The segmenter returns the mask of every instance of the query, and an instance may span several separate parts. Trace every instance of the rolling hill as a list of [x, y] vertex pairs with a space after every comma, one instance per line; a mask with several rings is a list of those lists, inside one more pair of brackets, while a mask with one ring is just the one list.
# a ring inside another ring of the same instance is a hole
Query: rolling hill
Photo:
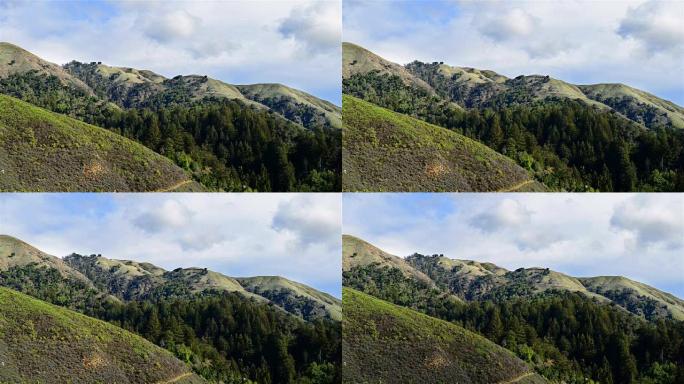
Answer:
[[347, 79], [374, 71], [380, 74], [398, 75], [409, 86], [419, 86], [440, 97], [465, 108], [477, 108], [523, 104], [529, 104], [542, 100], [566, 99], [580, 101], [601, 110], [614, 111], [628, 119], [649, 128], [664, 126], [684, 129], [684, 108], [646, 92], [621, 84], [607, 84], [577, 85], [542, 75], [522, 75], [511, 79], [490, 70], [452, 66], [439, 62], [426, 63], [415, 61], [404, 66], [390, 62], [367, 50], [351, 43], [343, 43], [343, 77]]
[[544, 191], [545, 187], [532, 179], [529, 173], [508, 158], [480, 143], [449, 130], [380, 107], [348, 95], [343, 95], [343, 190], [350, 191]]
[[114, 133], [53, 112], [48, 111], [11, 97], [0, 94], [0, 191], [154, 191], [191, 191], [204, 190], [201, 186], [190, 179], [189, 175], [170, 160], [135, 142]]
[[345, 316], [343, 322], [343, 382], [355, 383], [546, 383], [547, 381], [535, 373], [511, 352], [482, 337], [451, 323], [424, 315], [410, 309], [397, 306], [349, 288], [343, 288], [343, 304]]
[[[428, 278], [431, 285], [446, 295], [452, 295], [467, 301], [482, 301], [489, 300], [500, 301], [518, 298], [529, 298], [544, 292], [575, 292], [604, 304], [613, 304], [635, 315], [652, 320], [660, 318], [671, 318], [677, 320], [684, 320], [684, 300], [644, 284], [622, 277], [606, 277], [578, 278], [544, 268], [519, 268], [512, 272], [493, 264], [467, 260], [450, 259], [441, 255], [428, 256], [416, 254], [403, 258], [386, 254], [377, 248], [353, 236], [345, 235], [343, 239], [343, 264], [347, 273], [357, 268], [398, 269], [407, 277], [412, 276], [402, 271], [410, 271], [413, 276], [424, 276]], [[392, 264], [377, 262], [376, 253], [396, 261]]]
[[169, 352], [140, 337], [108, 323], [59, 307], [41, 301], [0, 286], [0, 383], [55, 383], [59, 382], [82, 383], [106, 382], [111, 383], [201, 383], [206, 382], [192, 373], [184, 363], [178, 360]]
[[[135, 261], [110, 259], [95, 255], [87, 256], [72, 254], [63, 259], [46, 254], [26, 243], [11, 236], [0, 235], [0, 285], [3, 284], [3, 273], [12, 272], [12, 281], [16, 281], [16, 276], [27, 269], [43, 271], [42, 279], [52, 279], [48, 281], [25, 281], [12, 284], [25, 284], [27, 289], [34, 289], [43, 285], [55, 284], [55, 277], [45, 272], [56, 270], [71, 290], [94, 290], [93, 294], [80, 293], [85, 297], [95, 296], [100, 298], [120, 300], [124, 302], [146, 300], [181, 298], [190, 298], [199, 293], [224, 292], [233, 292], [262, 303], [271, 303], [286, 312], [306, 320], [324, 319], [341, 320], [341, 303], [338, 299], [300, 283], [277, 276], [262, 276], [242, 278], [235, 278], [202, 268], [180, 268], [168, 271], [148, 263], [140, 263]], [[23, 288], [12, 285], [16, 289]]]

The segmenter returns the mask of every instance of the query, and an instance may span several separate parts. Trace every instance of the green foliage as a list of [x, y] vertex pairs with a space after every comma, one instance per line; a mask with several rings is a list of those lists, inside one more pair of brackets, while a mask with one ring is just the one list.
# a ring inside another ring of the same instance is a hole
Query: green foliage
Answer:
[[[663, 375], [663, 369], [671, 378], [684, 368], [684, 322], [662, 319], [652, 322], [645, 321], [614, 306], [601, 304], [578, 293], [551, 291], [530, 297], [518, 297], [512, 296], [495, 301], [458, 302], [441, 292], [429, 288], [403, 276], [400, 271], [369, 267], [355, 267], [343, 274], [344, 284], [387, 300], [396, 300], [396, 286], [406, 292], [398, 297], [397, 304], [416, 309], [428, 315], [455, 323], [482, 335], [514, 352], [522, 359], [532, 364], [538, 372], [549, 380], [570, 383], [586, 383], [586, 378], [602, 383], [659, 382], [656, 377]], [[414, 302], [404, 299], [408, 297], [416, 298]], [[662, 364], [676, 368], [662, 368]]]
[[[594, 108], [582, 102], [559, 98], [536, 101], [524, 97], [516, 102], [512, 100], [491, 104], [490, 108], [472, 109], [465, 111], [423, 91], [405, 86], [399, 77], [373, 72], [357, 74], [343, 81], [344, 92], [398, 112], [416, 117], [482, 142], [499, 152], [515, 160], [526, 169], [533, 171], [535, 178], [553, 189], [573, 191], [684, 191], [684, 130], [664, 128], [644, 129], [619, 115]], [[453, 100], [461, 100], [455, 95], [449, 95]], [[520, 98], [514, 95], [503, 94], [507, 97]]]

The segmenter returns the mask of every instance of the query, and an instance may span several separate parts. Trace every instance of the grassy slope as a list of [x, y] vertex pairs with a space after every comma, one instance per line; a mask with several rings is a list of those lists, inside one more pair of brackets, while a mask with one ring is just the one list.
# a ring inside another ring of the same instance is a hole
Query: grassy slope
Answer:
[[407, 116], [396, 113], [350, 96], [344, 95], [343, 100], [343, 191], [498, 191], [536, 185], [527, 172], [510, 159], [494, 151], [482, 144], [451, 131]]
[[620, 292], [631, 292], [636, 295], [635, 299], [639, 301], [641, 296], [652, 299], [666, 306], [674, 319], [680, 320], [684, 320], [684, 300], [680, 299], [675, 296], [639, 282], [620, 276], [598, 276], [600, 277], [583, 278], [579, 278], [579, 281], [592, 292], [602, 292], [614, 290]]
[[365, 241], [350, 235], [343, 235], [343, 271], [348, 271], [355, 267], [361, 266], [376, 265], [381, 268], [383, 267], [396, 268], [400, 270], [404, 276], [418, 280], [428, 284], [428, 286], [434, 286], [434, 282], [425, 274], [409, 265], [404, 259], [387, 253]]
[[93, 94], [88, 86], [80, 80], [66, 72], [62, 67], [46, 61], [21, 48], [9, 43], [4, 42], [0, 42], [0, 78], [17, 73], [19, 74], [31, 71], [37, 71], [38, 73], [56, 76], [64, 85], [72, 86], [83, 90], [89, 94]]
[[247, 291], [256, 293], [259, 291], [280, 291], [285, 292], [296, 297], [302, 297], [317, 303], [323, 306], [332, 320], [342, 320], [342, 306], [340, 300], [326, 293], [322, 292], [300, 283], [278, 276], [256, 276], [258, 277], [240, 278], [236, 279]]
[[112, 325], [32, 298], [5, 288], [0, 288], [0, 372], [0, 382], [32, 383], [36, 382], [85, 383], [147, 383], [164, 382], [179, 377], [183, 378], [176, 383], [201, 383], [201, 379], [191, 374], [187, 367], [168, 352], [139, 337]]
[[383, 301], [349, 288], [343, 288], [343, 303], [345, 316], [343, 322], [343, 381], [351, 383], [388, 383], [392, 382], [411, 383], [504, 383], [522, 377], [517, 383], [546, 383], [544, 379], [530, 372], [529, 368], [509, 351], [482, 337], [453, 324], [401, 307]]
[[341, 108], [327, 101], [315, 97], [305, 92], [285, 86], [281, 84], [255, 84], [251, 85], [238, 85], [237, 87], [244, 96], [250, 100], [265, 103], [264, 100], [271, 99], [285, 99], [297, 104], [302, 104], [313, 108], [319, 113], [323, 114], [331, 127], [338, 128], [342, 128], [342, 123]]
[[188, 175], [169, 160], [141, 145], [109, 131], [34, 106], [8, 96], [0, 95], [0, 191], [154, 191], [189, 182]]
[[13, 267], [22, 267], [30, 264], [34, 264], [44, 267], [53, 268], [60, 272], [62, 276], [85, 282], [90, 283], [86, 277], [66, 264], [63, 260], [57, 257], [49, 255], [22, 241], [10, 236], [0, 234], [0, 272]]

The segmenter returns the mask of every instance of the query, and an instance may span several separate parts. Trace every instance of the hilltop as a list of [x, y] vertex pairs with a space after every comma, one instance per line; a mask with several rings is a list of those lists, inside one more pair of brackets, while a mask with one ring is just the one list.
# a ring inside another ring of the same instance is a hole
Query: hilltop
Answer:
[[198, 184], [193, 182], [187, 174], [170, 160], [135, 142], [109, 131], [32, 105], [11, 97], [0, 94], [0, 191], [121, 191], [204, 190]]
[[541, 184], [533, 181], [529, 173], [513, 161], [482, 144], [452, 131], [380, 107], [345, 94], [343, 100], [343, 190], [348, 191], [530, 191], [546, 190]]
[[[60, 283], [71, 291], [80, 291], [81, 296], [119, 300], [123, 302], [180, 298], [192, 298], [197, 294], [236, 293], [247, 299], [263, 303], [271, 303], [285, 312], [306, 320], [324, 319], [341, 320], [341, 303], [338, 299], [300, 283], [277, 276], [262, 276], [243, 278], [235, 278], [202, 268], [179, 268], [168, 271], [149, 263], [110, 259], [96, 255], [85, 256], [73, 254], [62, 259], [42, 252], [26, 243], [10, 236], [2, 235], [0, 239], [0, 286], [4, 283], [3, 276], [12, 283], [13, 288], [34, 290], [61, 280], [49, 272], [55, 270], [62, 278]], [[16, 276], [29, 275], [34, 274], [34, 280], [16, 282]], [[79, 303], [64, 303], [77, 307]]]
[[[411, 275], [425, 276], [430, 287], [435, 287], [443, 294], [452, 295], [466, 301], [481, 301], [490, 300], [501, 301], [519, 298], [530, 298], [542, 293], [568, 292], [579, 293], [588, 298], [604, 304], [614, 304], [635, 315], [649, 319], [670, 318], [677, 320], [684, 320], [684, 300], [644, 284], [622, 277], [608, 277], [578, 278], [545, 268], [521, 268], [511, 271], [493, 264], [469, 260], [450, 259], [442, 255], [429, 256], [416, 254], [403, 258], [391, 255], [385, 256], [397, 261], [393, 264], [379, 264], [372, 255], [384, 252], [362, 240], [346, 234], [343, 238], [343, 264], [346, 272], [351, 272], [356, 268], [369, 268], [379, 270], [401, 270], [405, 277], [411, 277], [403, 271], [411, 271]], [[356, 256], [349, 252], [354, 248]]]
[[345, 314], [343, 322], [343, 380], [350, 383], [369, 382], [435, 383], [547, 383], [545, 379], [536, 374], [522, 361], [509, 351], [480, 336], [451, 323], [427, 316], [421, 313], [386, 302], [349, 288], [343, 288], [343, 303]]
[[140, 337], [108, 323], [88, 317], [78, 313], [46, 303], [0, 286], [0, 382], [69, 382], [78, 383], [111, 382], [142, 383], [169, 382], [190, 384], [206, 382], [193, 374], [185, 364], [177, 359], [169, 352]]
[[374, 71], [383, 74], [397, 75], [411, 85], [418, 84], [429, 92], [465, 108], [477, 108], [535, 103], [535, 101], [565, 99], [580, 101], [601, 110], [613, 110], [628, 119], [647, 127], [669, 126], [676, 128], [684, 128], [684, 108], [646, 92], [621, 84], [599, 84], [577, 85], [543, 75], [521, 75], [514, 78], [509, 78], [493, 71], [468, 67], [451, 66], [442, 62], [425, 63], [416, 61], [403, 65], [390, 62], [363, 48], [350, 43], [343, 43], [343, 55], [350, 59], [343, 59], [343, 78], [347, 79]]

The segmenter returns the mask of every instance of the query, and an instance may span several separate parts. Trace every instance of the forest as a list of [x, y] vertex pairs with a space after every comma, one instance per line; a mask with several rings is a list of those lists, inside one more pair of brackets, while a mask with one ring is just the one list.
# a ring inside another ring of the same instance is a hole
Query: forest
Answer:
[[646, 129], [612, 112], [601, 111], [578, 101], [562, 100], [546, 100], [524, 105], [463, 110], [421, 88], [406, 86], [399, 76], [380, 75], [376, 70], [365, 74], [357, 74], [343, 81], [343, 92], [400, 113], [406, 114], [454, 131], [481, 142], [514, 160], [552, 190], [577, 191], [642, 191], [647, 192], [684, 190], [684, 131], [668, 128]]
[[0, 79], [0, 92], [55, 112], [62, 113], [94, 125], [111, 130], [138, 142], [167, 157], [192, 174], [195, 179], [209, 189], [217, 191], [336, 191], [341, 189], [341, 131], [321, 126], [305, 129], [269, 111], [250, 107], [239, 101], [208, 98], [194, 102], [179, 88], [176, 93], [162, 95], [167, 99], [150, 101], [148, 108], [120, 109], [80, 89], [63, 86], [57, 77], [28, 72]]
[[235, 293], [207, 291], [189, 297], [122, 302], [103, 295], [80, 281], [65, 278], [55, 269], [29, 265], [22, 267], [13, 267], [0, 273], [0, 285], [19, 291], [50, 303], [76, 310], [89, 316], [109, 322], [139, 335], [172, 352], [181, 360], [190, 365], [197, 374], [214, 383], [281, 383], [324, 384], [341, 382], [341, 326], [339, 322], [320, 320], [306, 322], [267, 304], [257, 302]]
[[431, 316], [455, 323], [477, 333], [510, 350], [534, 367], [537, 372], [553, 382], [620, 384], [640, 383], [645, 384], [674, 384], [684, 382], [684, 322], [665, 319], [648, 321], [628, 313], [613, 305], [601, 304], [579, 293], [559, 292], [545, 292], [529, 298], [515, 298], [506, 300], [460, 301], [425, 283], [405, 277], [399, 269], [369, 265], [343, 272], [344, 285], [396, 304], [414, 309]]

